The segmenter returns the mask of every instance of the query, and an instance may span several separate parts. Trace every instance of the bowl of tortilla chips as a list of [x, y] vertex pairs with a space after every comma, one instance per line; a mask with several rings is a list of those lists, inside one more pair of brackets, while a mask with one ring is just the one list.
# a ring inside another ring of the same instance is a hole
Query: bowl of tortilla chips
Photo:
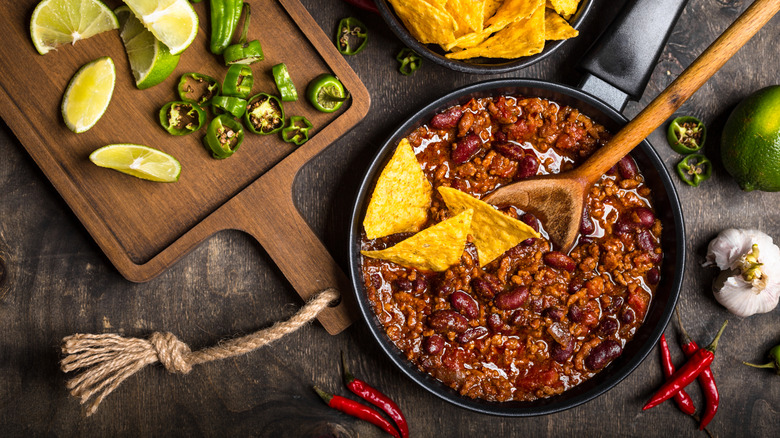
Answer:
[[390, 28], [407, 46], [427, 59], [454, 70], [466, 73], [487, 74], [502, 73], [521, 69], [541, 60], [551, 54], [567, 40], [578, 37], [578, 28], [591, 7], [592, 0], [375, 0], [379, 11]]

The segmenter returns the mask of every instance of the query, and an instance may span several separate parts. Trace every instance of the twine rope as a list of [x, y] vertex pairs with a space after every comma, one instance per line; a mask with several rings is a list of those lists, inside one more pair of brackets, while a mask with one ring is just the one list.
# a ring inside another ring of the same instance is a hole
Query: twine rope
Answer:
[[188, 374], [194, 365], [242, 355], [271, 343], [297, 330], [310, 322], [324, 309], [340, 296], [336, 289], [329, 288], [320, 292], [287, 321], [280, 321], [270, 327], [242, 337], [221, 342], [217, 345], [193, 352], [188, 345], [169, 332], [154, 332], [148, 339], [128, 338], [115, 334], [76, 334], [63, 338], [61, 369], [66, 373], [78, 370], [83, 371], [69, 380], [66, 385], [71, 395], [80, 399], [82, 405], [91, 400], [86, 410], [87, 417], [95, 413], [101, 402], [125, 380], [147, 366], [159, 362], [171, 373]]

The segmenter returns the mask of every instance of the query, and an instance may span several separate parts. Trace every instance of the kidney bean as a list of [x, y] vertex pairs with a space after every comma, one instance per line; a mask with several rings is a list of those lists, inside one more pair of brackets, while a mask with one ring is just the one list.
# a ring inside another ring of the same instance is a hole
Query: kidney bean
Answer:
[[647, 273], [647, 282], [652, 285], [657, 285], [660, 281], [660, 272], [658, 268], [656, 267], [652, 267]]
[[456, 163], [461, 164], [466, 162], [479, 151], [481, 144], [481, 140], [478, 135], [471, 133], [454, 144], [454, 148], [451, 153], [451, 159]]
[[520, 220], [529, 226], [535, 230], [533, 231], [539, 232], [540, 228], [540, 224], [537, 218], [531, 213], [527, 212], [520, 216]]
[[663, 254], [657, 253], [653, 251], [648, 254], [651, 261], [656, 264], [660, 263], [663, 259]]
[[463, 291], [457, 291], [450, 295], [450, 300], [453, 307], [454, 308], [469, 319], [476, 319], [479, 315], [479, 308], [477, 302], [469, 295]]
[[442, 297], [446, 297], [450, 295], [455, 291], [452, 278], [443, 280], [436, 285], [436, 292], [438, 296]]
[[569, 342], [568, 345], [564, 346], [556, 342], [550, 348], [550, 357], [554, 360], [559, 363], [565, 363], [572, 355], [574, 348], [574, 342]]
[[607, 307], [606, 312], [612, 314], [616, 314], [619, 309], [623, 306], [624, 301], [623, 297], [613, 297], [611, 304]]
[[430, 315], [427, 320], [428, 325], [437, 332], [444, 333], [451, 331], [462, 333], [468, 328], [468, 321], [464, 316], [457, 312], [450, 310], [439, 310]]
[[585, 282], [584, 277], [580, 276], [582, 275], [578, 275], [574, 277], [573, 277], [569, 284], [568, 289], [569, 294], [573, 294], [579, 291], [583, 287]]
[[520, 311], [516, 311], [510, 316], [509, 323], [514, 326], [521, 326], [526, 324], [527, 323], [527, 319], [525, 316], [524, 312]]
[[492, 285], [488, 281], [481, 278], [474, 278], [471, 282], [472, 289], [480, 296], [485, 299], [491, 299], [495, 296], [496, 292]]
[[413, 288], [415, 293], [419, 293], [423, 291], [427, 288], [428, 282], [426, 278], [422, 276], [417, 276], [414, 282]]
[[559, 322], [563, 319], [564, 315], [564, 310], [558, 307], [549, 307], [543, 311], [543, 316], [550, 318], [553, 322]]
[[592, 370], [598, 370], [602, 368], [621, 354], [623, 350], [620, 344], [614, 340], [609, 339], [604, 341], [590, 351], [589, 355], [585, 360], [585, 365]]
[[647, 230], [642, 230], [637, 236], [637, 244], [643, 251], [648, 252], [653, 252], [655, 245], [653, 237], [651, 233]]
[[457, 337], [457, 341], [460, 343], [467, 343], [471, 341], [485, 336], [489, 333], [488, 329], [482, 326], [474, 327], [468, 329]]
[[639, 226], [645, 228], [649, 228], [653, 226], [655, 221], [655, 216], [653, 212], [649, 208], [643, 207], [637, 207], [633, 209], [633, 213], [636, 215], [639, 220]]
[[617, 164], [618, 169], [620, 176], [624, 179], [633, 179], [638, 173], [638, 168], [634, 159], [629, 155], [625, 155]]
[[518, 168], [514, 179], [526, 179], [536, 175], [540, 165], [539, 160], [532, 154], [526, 154], [518, 163]]
[[617, 331], [618, 327], [618, 323], [615, 319], [611, 318], [604, 318], [599, 324], [596, 329], [598, 333], [605, 337], [613, 335]]
[[629, 307], [625, 307], [622, 311], [620, 315], [620, 319], [622, 323], [628, 324], [632, 323], [635, 319], [635, 313], [633, 309]]
[[403, 278], [399, 278], [401, 279], [398, 279], [394, 282], [397, 289], [401, 291], [411, 291], [413, 287], [413, 285], [411, 281], [407, 279]]
[[435, 355], [440, 353], [443, 351], [445, 342], [443, 338], [439, 335], [435, 334], [426, 338], [423, 343], [423, 348], [426, 353], [430, 355]]
[[463, 110], [459, 107], [454, 107], [449, 110], [443, 113], [436, 114], [431, 121], [431, 126], [437, 129], [450, 129], [455, 128], [463, 115]]
[[589, 235], [595, 232], [595, 225], [591, 217], [590, 218], [589, 206], [586, 204], [583, 210], [580, 227], [580, 232], [584, 235]]
[[505, 325], [498, 314], [492, 313], [487, 319], [487, 325], [490, 330], [494, 333], [499, 333], [507, 329]]
[[377, 273], [373, 273], [375, 274], [371, 274], [370, 278], [371, 280], [372, 286], [377, 290], [381, 289], [383, 281], [382, 276]]
[[508, 141], [507, 140], [507, 136], [505, 132], [498, 130], [500, 131], [495, 131], [494, 135], [494, 139], [495, 141], [500, 143]]
[[634, 230], [638, 228], [638, 224], [632, 221], [624, 215], [622, 215], [618, 220], [613, 227], [613, 231], [617, 234], [629, 234]]
[[544, 309], [544, 303], [542, 298], [534, 298], [529, 301], [529, 308], [535, 313], [540, 314]]
[[496, 307], [502, 310], [514, 310], [520, 308], [526, 301], [530, 295], [529, 288], [525, 286], [519, 286], [507, 292], [500, 293], [495, 296], [494, 303]]
[[551, 252], [547, 253], [543, 256], [544, 263], [551, 267], [558, 269], [565, 270], [569, 272], [573, 272], [576, 268], [576, 264], [574, 260], [570, 257], [560, 252], [556, 251]]
[[498, 153], [514, 161], [519, 161], [525, 156], [525, 152], [523, 148], [519, 145], [512, 143], [504, 142], [502, 143], [496, 143], [493, 147]]
[[569, 309], [568, 314], [568, 318], [573, 322], [577, 323], [581, 323], [584, 319], [584, 312], [577, 304], [573, 304]]

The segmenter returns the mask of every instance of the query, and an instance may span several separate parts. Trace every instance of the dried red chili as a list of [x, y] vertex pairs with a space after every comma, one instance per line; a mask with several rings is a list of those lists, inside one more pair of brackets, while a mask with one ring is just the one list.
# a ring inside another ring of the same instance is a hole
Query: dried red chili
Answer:
[[379, 427], [386, 432], [397, 438], [401, 438], [398, 432], [390, 422], [383, 417], [375, 410], [356, 401], [340, 396], [328, 393], [315, 386], [314, 389], [321, 398], [325, 401], [328, 406], [355, 417], [369, 422]]
[[682, 389], [691, 383], [700, 375], [702, 371], [710, 365], [714, 359], [714, 354], [719, 340], [726, 326], [728, 321], [725, 321], [712, 342], [707, 347], [697, 350], [682, 367], [675, 372], [660, 388], [643, 408], [645, 410], [652, 408], [671, 398]]
[[352, 374], [347, 368], [342, 355], [342, 360], [343, 376], [348, 389], [365, 400], [382, 409], [396, 424], [401, 432], [402, 438], [409, 438], [409, 433], [408, 424], [405, 418], [397, 404], [384, 394], [369, 385], [365, 382], [356, 378]]
[[[671, 359], [671, 355], [665, 335], [662, 335], [660, 342], [660, 346], [662, 362], [662, 366], [664, 375], [667, 379], [674, 374], [675, 369]], [[693, 415], [696, 409], [691, 398], [684, 389], [674, 395], [674, 399], [679, 409], [684, 413], [688, 415]]]
[[[709, 423], [717, 412], [719, 405], [720, 398], [718, 389], [712, 371], [710, 367], [706, 367], [697, 378], [701, 386], [705, 401], [705, 407], [700, 419], [699, 430], [703, 430]], [[683, 326], [678, 313], [677, 315], [678, 321], [682, 334], [682, 349], [686, 357], [690, 358], [700, 349], [696, 342], [689, 336]]]

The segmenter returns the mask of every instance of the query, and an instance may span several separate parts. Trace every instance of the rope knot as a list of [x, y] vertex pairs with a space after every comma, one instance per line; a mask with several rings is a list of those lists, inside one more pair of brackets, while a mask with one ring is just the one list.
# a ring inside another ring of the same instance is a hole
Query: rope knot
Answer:
[[162, 332], [155, 332], [150, 336], [149, 341], [152, 345], [160, 362], [169, 372], [174, 373], [188, 374], [191, 370], [192, 366], [187, 359], [191, 352], [191, 348], [170, 332], [160, 333]]

